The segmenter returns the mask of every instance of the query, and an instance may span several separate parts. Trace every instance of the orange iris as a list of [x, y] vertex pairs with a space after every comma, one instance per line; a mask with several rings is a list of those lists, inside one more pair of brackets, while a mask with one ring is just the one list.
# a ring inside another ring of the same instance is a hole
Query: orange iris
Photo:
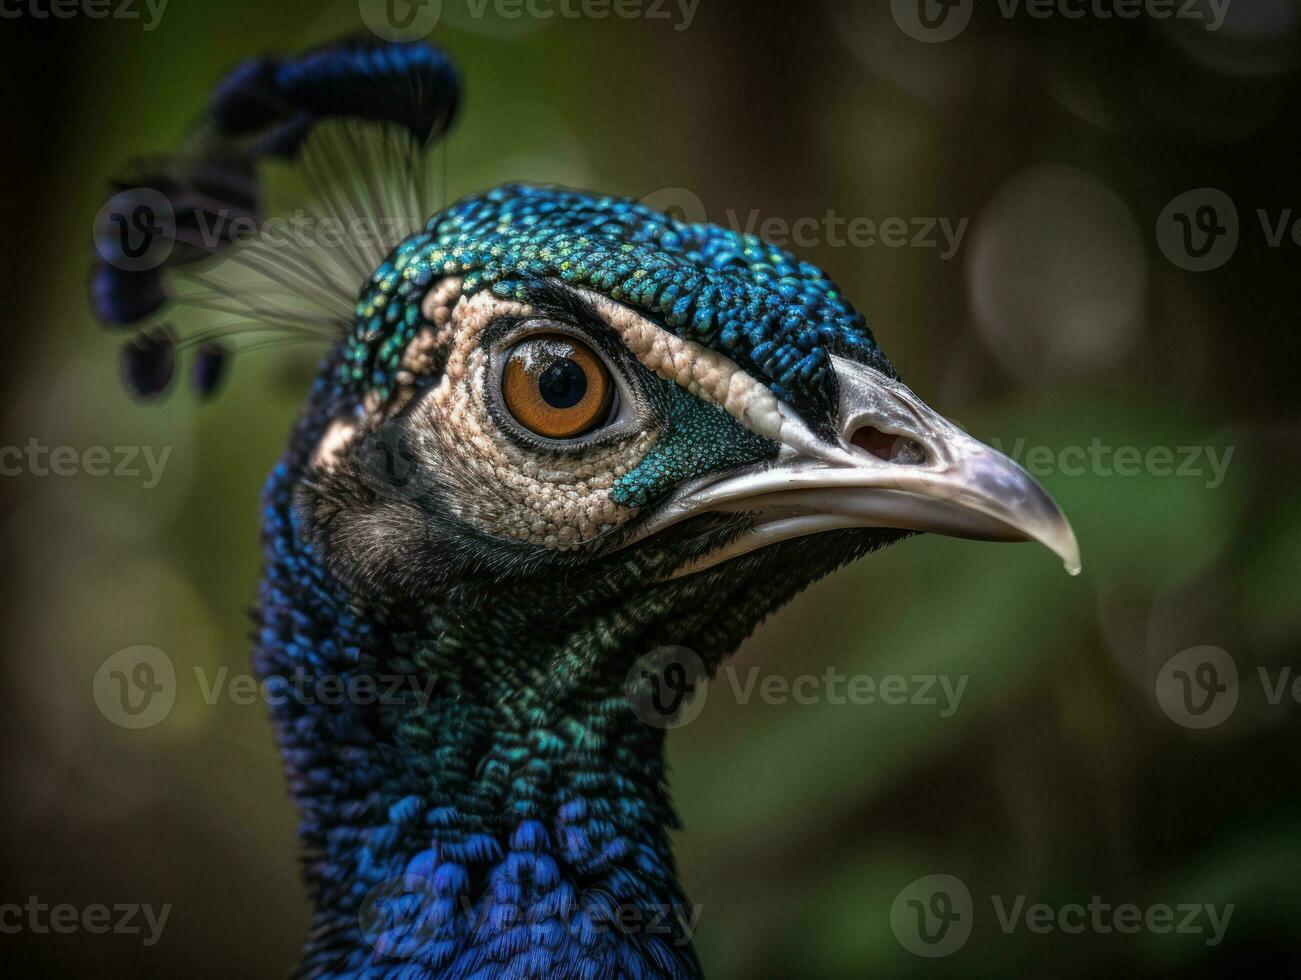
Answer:
[[604, 364], [591, 348], [574, 338], [561, 334], [538, 334], [521, 340], [509, 353], [500, 388], [506, 407], [519, 423], [535, 434], [552, 439], [572, 438], [588, 432], [604, 421], [608, 414], [615, 387]]

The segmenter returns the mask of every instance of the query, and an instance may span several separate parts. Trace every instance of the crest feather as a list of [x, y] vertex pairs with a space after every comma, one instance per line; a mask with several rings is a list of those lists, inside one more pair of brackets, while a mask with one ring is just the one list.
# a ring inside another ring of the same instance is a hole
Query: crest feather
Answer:
[[[123, 351], [124, 377], [150, 382], [131, 390], [157, 397], [173, 375], [144, 371], [142, 351], [156, 352], [160, 335], [171, 337], [170, 354], [195, 345], [204, 351], [191, 376], [202, 395], [215, 390], [231, 353], [287, 343], [336, 341], [349, 329], [359, 291], [392, 248], [423, 225], [435, 207], [429, 148], [451, 123], [460, 94], [456, 73], [445, 55], [429, 45], [389, 43], [372, 38], [350, 38], [288, 59], [259, 58], [241, 64], [218, 85], [197, 136], [177, 155], [143, 160], [113, 185], [114, 195], [101, 213], [94, 232], [98, 257], [91, 279], [91, 305], [105, 326], [144, 328]], [[277, 161], [289, 161], [291, 192], [278, 194], [266, 185]], [[165, 334], [149, 329], [165, 313], [170, 324]], [[173, 323], [181, 323], [183, 340], [171, 332]]]

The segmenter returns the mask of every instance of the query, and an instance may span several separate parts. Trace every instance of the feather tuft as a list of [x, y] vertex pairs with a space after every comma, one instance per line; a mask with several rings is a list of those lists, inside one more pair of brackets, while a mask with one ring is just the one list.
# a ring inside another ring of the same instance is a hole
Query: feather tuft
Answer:
[[159, 324], [140, 331], [122, 347], [120, 365], [123, 384], [134, 397], [147, 401], [154, 401], [168, 388], [174, 373], [176, 349], [175, 335], [167, 324]]
[[129, 326], [157, 311], [167, 299], [158, 269], [131, 271], [104, 263], [93, 269], [90, 285], [90, 303], [97, 317], [108, 326]]
[[[106, 326], [136, 326], [166, 310], [170, 321], [176, 308], [199, 312], [200, 324], [180, 346], [203, 344], [190, 379], [203, 398], [218, 390], [233, 353], [294, 343], [342, 340], [351, 324], [358, 291], [401, 238], [418, 230], [430, 213], [427, 149], [451, 124], [459, 98], [459, 81], [444, 53], [426, 44], [385, 42], [368, 36], [349, 38], [288, 58], [264, 57], [243, 62], [216, 87], [205, 121], [187, 147], [174, 156], [145, 159], [114, 185], [114, 195], [97, 220], [94, 234], [98, 260], [91, 276], [90, 301], [96, 315]], [[270, 209], [258, 172], [266, 158], [290, 159], [315, 197], [308, 212], [296, 204], [294, 218], [309, 229], [306, 241], [265, 231]], [[177, 342], [169, 326], [165, 345], [156, 329], [138, 333], [123, 352], [123, 380], [137, 397], [155, 398], [169, 384]], [[253, 332], [280, 336], [250, 346], [217, 346], [215, 341]], [[326, 235], [361, 224], [363, 230], [334, 247], [322, 247]]]
[[277, 156], [292, 156], [317, 121], [329, 118], [348, 118], [393, 123], [404, 127], [417, 142], [426, 145], [443, 134], [454, 117], [459, 99], [459, 82], [453, 65], [440, 50], [420, 43], [387, 43], [371, 37], [354, 37], [284, 60], [261, 58], [243, 63], [215, 91], [210, 112], [222, 132], [229, 136], [258, 133], [256, 145]]
[[201, 399], [212, 398], [224, 379], [228, 362], [226, 347], [214, 341], [206, 343], [199, 349], [191, 374], [191, 383]]

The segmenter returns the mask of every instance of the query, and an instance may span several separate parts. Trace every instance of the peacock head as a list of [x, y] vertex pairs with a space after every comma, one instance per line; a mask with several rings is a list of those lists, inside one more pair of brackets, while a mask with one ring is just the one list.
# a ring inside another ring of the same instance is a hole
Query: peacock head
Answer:
[[822, 271], [759, 239], [707, 224], [686, 224], [636, 201], [514, 184], [458, 202], [404, 241], [382, 263], [361, 296], [353, 329], [324, 369], [330, 421], [311, 453], [298, 490], [298, 509], [316, 548], [337, 577], [364, 595], [420, 598], [449, 592], [499, 596], [509, 589], [551, 604], [557, 583], [565, 593], [623, 600], [654, 590], [685, 616], [705, 616], [723, 634], [712, 644], [693, 632], [693, 644], [720, 652], [784, 599], [834, 568], [913, 531], [1046, 544], [1073, 569], [1079, 558], [1071, 528], [1047, 495], [1019, 466], [936, 413], [902, 384], [861, 317]]
[[[321, 293], [332, 277], [358, 301], [343, 317], [290, 455], [294, 520], [312, 555], [361, 602], [419, 607], [433, 602], [463, 618], [503, 597], [543, 619], [594, 608], [620, 608], [627, 623], [672, 623], [660, 636], [720, 658], [773, 609], [819, 577], [913, 531], [991, 540], [1038, 540], [1078, 569], [1077, 543], [1062, 513], [1023, 468], [935, 412], [903, 385], [861, 316], [820, 269], [752, 235], [683, 221], [634, 200], [530, 185], [510, 185], [461, 200], [388, 243], [351, 283], [331, 267], [299, 287]], [[368, 116], [428, 142], [451, 119], [455, 76], [433, 48], [365, 43], [288, 62], [251, 62], [220, 89], [211, 114], [224, 140], [240, 139], [248, 158], [270, 154], [302, 158], [307, 172], [377, 180], [352, 132], [320, 132], [323, 116]], [[322, 188], [339, 213], [354, 214], [370, 202], [419, 201], [414, 166], [389, 166], [389, 186], [374, 194]], [[163, 301], [110, 267], [96, 288], [107, 320]], [[261, 240], [247, 250], [280, 280], [313, 261], [306, 254], [278, 256]], [[128, 368], [147, 378], [160, 348], [156, 331], [128, 347]], [[183, 226], [211, 205], [173, 192], [170, 198]], [[366, 260], [366, 242], [343, 252]]]

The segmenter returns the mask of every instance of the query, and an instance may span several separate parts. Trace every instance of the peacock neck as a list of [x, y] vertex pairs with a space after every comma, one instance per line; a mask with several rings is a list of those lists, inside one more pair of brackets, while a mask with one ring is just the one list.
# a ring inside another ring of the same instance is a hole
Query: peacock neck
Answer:
[[696, 976], [700, 970], [690, 943], [697, 916], [679, 885], [668, 836], [677, 823], [665, 786], [664, 732], [631, 711], [624, 688], [627, 666], [651, 639], [645, 630], [655, 617], [613, 606], [580, 609], [538, 605], [539, 596], [498, 592], [490, 604], [469, 590], [426, 609], [362, 603], [342, 591], [299, 545], [284, 480], [273, 478], [268, 494], [258, 667], [263, 675], [318, 695], [327, 688], [343, 695], [276, 698], [272, 710], [297, 805], [316, 920], [300, 969], [307, 974], [411, 969], [425, 976]]

